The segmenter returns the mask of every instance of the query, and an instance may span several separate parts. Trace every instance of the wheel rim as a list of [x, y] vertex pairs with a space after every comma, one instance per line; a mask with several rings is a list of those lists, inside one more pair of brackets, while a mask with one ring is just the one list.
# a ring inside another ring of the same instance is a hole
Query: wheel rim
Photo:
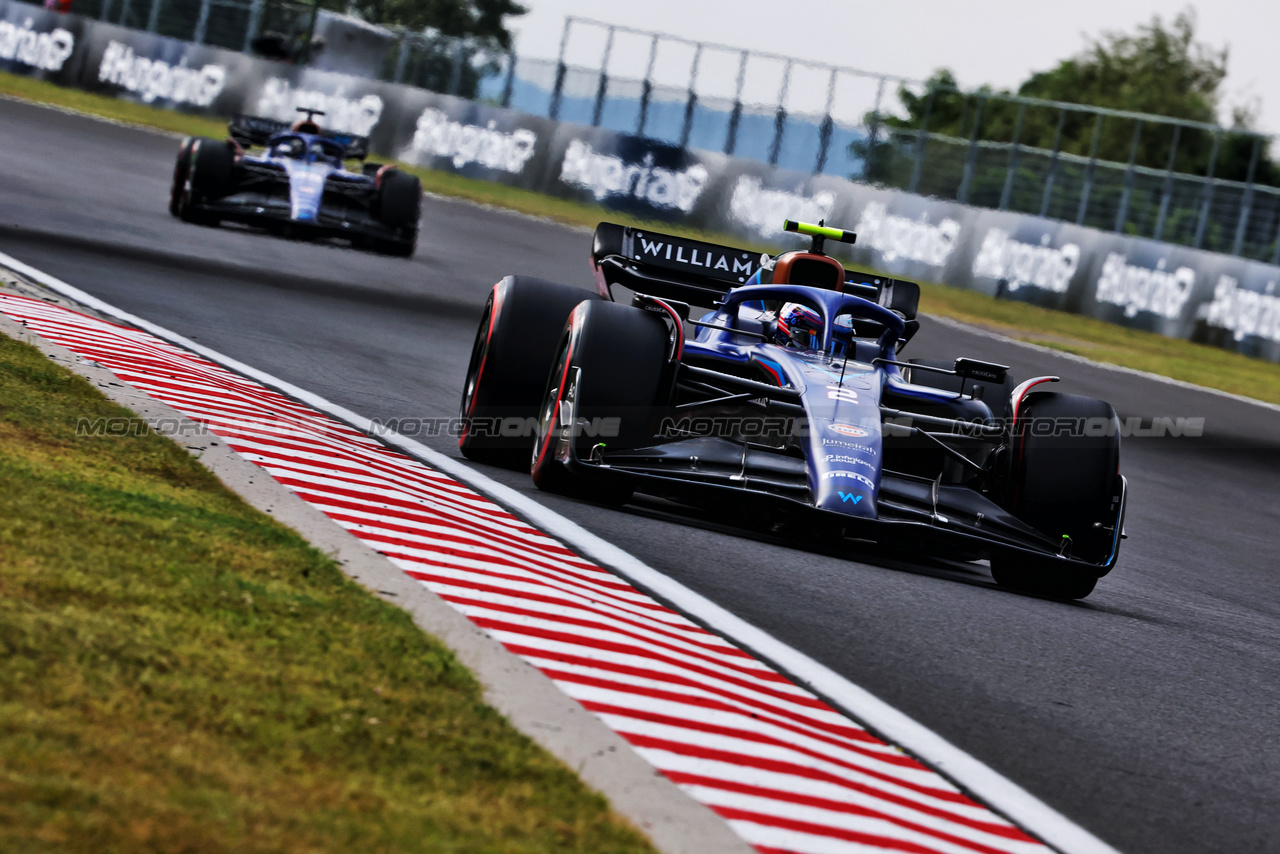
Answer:
[[556, 438], [553, 434], [560, 404], [561, 395], [570, 356], [570, 333], [567, 329], [561, 342], [556, 360], [548, 378], [548, 382], [539, 414], [538, 428], [531, 459], [531, 468], [537, 468], [544, 460]]
[[[489, 340], [491, 336], [491, 321], [493, 302], [493, 297], [490, 293], [479, 325], [484, 334], [478, 334], [474, 343], [467, 371], [460, 412], [460, 416], [464, 421], [470, 417], [475, 405], [475, 398], [484, 363], [489, 351]], [[463, 439], [467, 436], [468, 431], [464, 422]]]

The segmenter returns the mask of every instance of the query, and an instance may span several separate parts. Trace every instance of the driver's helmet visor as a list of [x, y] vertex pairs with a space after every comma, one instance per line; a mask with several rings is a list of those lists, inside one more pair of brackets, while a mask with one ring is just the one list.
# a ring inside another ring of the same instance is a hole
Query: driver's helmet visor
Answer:
[[295, 138], [288, 138], [277, 142], [273, 147], [272, 151], [274, 155], [295, 158], [300, 157], [303, 153], [305, 149], [302, 140]]
[[327, 162], [333, 160], [333, 153], [329, 148], [319, 141], [313, 141], [309, 147], [308, 152], [308, 160], [312, 162], [319, 161], [323, 161]]
[[[777, 323], [778, 343], [794, 348], [815, 351], [823, 349], [822, 334], [822, 318], [818, 311], [799, 303], [786, 303], [779, 312]], [[830, 354], [837, 357], [845, 354], [848, 344], [853, 339], [853, 317], [846, 313], [837, 316], [833, 323], [832, 338], [827, 349]]]

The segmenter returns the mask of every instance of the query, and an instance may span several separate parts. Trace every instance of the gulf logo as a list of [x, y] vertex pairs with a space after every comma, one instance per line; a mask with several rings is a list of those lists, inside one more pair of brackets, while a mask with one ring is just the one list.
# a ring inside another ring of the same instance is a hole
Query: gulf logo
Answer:
[[854, 425], [839, 423], [833, 423], [827, 426], [833, 432], [845, 436], [857, 438], [862, 438], [867, 437], [871, 434], [865, 429]]

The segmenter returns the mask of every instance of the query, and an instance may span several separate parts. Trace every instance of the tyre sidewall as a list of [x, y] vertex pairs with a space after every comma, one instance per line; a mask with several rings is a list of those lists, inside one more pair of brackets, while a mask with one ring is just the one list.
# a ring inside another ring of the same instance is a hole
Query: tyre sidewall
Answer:
[[609, 450], [638, 448], [651, 444], [663, 406], [669, 398], [670, 373], [667, 361], [669, 333], [665, 323], [655, 315], [636, 308], [602, 301], [580, 304], [569, 318], [541, 405], [540, 439], [531, 464], [534, 481], [541, 489], [615, 503], [629, 495], [630, 488], [598, 487], [574, 476], [557, 456], [559, 414], [571, 375], [576, 375], [575, 401], [576, 421], [579, 431], [572, 439], [576, 457], [587, 460], [598, 444]]
[[[502, 436], [497, 423], [536, 422], [551, 366], [556, 358], [567, 318], [580, 302], [602, 299], [597, 293], [532, 277], [508, 276], [492, 288], [477, 333], [469, 362], [466, 382], [475, 386], [469, 393], [465, 387], [460, 411], [463, 427], [458, 443], [464, 455], [475, 460], [527, 470], [536, 434]], [[488, 430], [476, 429], [476, 419], [487, 419]]]

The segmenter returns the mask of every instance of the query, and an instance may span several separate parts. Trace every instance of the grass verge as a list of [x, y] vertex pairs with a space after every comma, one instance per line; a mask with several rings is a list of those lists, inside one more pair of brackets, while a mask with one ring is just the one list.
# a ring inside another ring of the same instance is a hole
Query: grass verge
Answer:
[[527, 740], [481, 701], [477, 683], [444, 647], [415, 627], [407, 615], [361, 589], [296, 534], [243, 503], [176, 444], [155, 436], [77, 436], [77, 419], [128, 416], [87, 383], [23, 343], [0, 335], [0, 644], [0, 851], [314, 852], [329, 851], [464, 852], [642, 852], [651, 848], [565, 767]]
[[921, 311], [926, 314], [945, 316], [1004, 334], [1008, 337], [1079, 355], [1097, 361], [1124, 366], [1280, 405], [1280, 364], [1250, 358], [1214, 347], [1129, 328], [1078, 315], [1007, 300], [1000, 300], [972, 291], [936, 285], [922, 286]]
[[[1090, 318], [1050, 310], [946, 286], [925, 284], [921, 311], [973, 323], [1020, 340], [1037, 343], [1100, 361], [1150, 372], [1201, 385], [1280, 404], [1280, 365], [1207, 346], [1126, 328]], [[488, 204], [577, 226], [594, 227], [601, 219], [653, 228], [716, 242], [741, 243], [738, 238], [717, 235], [667, 223], [652, 223], [600, 207], [554, 198], [526, 190], [403, 164], [405, 169], [419, 176], [427, 192]], [[152, 108], [0, 72], [0, 94], [56, 105], [121, 121], [192, 135], [223, 136], [227, 128], [224, 122]]]

